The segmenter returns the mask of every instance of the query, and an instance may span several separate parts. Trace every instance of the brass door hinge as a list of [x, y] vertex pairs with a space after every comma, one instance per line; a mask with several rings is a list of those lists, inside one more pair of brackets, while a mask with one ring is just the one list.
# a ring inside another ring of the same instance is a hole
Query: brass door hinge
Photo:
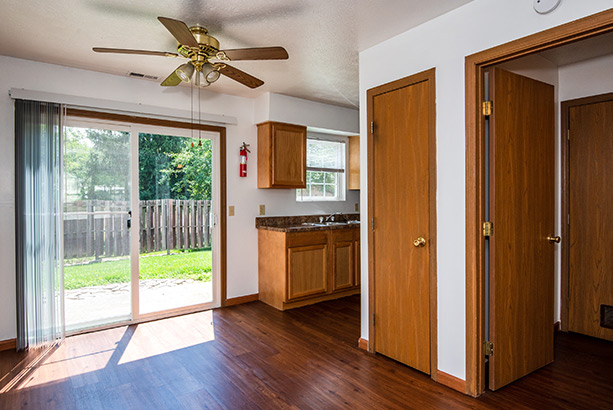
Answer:
[[483, 101], [482, 106], [482, 111], [484, 116], [489, 116], [492, 114], [493, 108], [493, 102], [491, 101]]
[[375, 315], [373, 312], [372, 317], [372, 324], [374, 327], [375, 323]]
[[494, 352], [494, 347], [492, 342], [488, 341], [484, 341], [483, 344], [483, 354], [486, 356], [493, 356]]
[[370, 130], [371, 134], [374, 134], [374, 122], [371, 122], [370, 126]]
[[487, 221], [483, 223], [483, 236], [486, 237], [490, 237], [493, 233], [493, 223], [489, 221]]

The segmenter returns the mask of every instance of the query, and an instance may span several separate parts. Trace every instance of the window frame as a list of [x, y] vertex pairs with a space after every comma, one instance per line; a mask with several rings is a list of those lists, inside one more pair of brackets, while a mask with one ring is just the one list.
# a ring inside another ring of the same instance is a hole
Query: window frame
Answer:
[[[342, 168], [314, 167], [306, 166], [307, 177], [306, 181], [307, 187], [296, 190], [296, 202], [337, 202], [346, 201], [347, 189], [347, 165], [348, 149], [347, 138], [341, 137], [336, 138], [332, 137], [323, 137], [312, 135], [307, 135], [307, 147], [310, 139], [312, 141], [319, 141], [331, 143], [342, 144], [341, 150], [342, 154]], [[313, 185], [309, 183], [309, 172], [323, 172], [324, 183], [316, 183], [322, 186], [325, 194], [325, 186], [334, 184], [336, 187], [336, 195], [332, 197], [318, 196], [314, 197], [309, 194], [305, 196], [304, 192], [308, 190], [310, 191], [309, 187]], [[336, 183], [325, 183], [326, 174], [331, 174], [335, 175]], [[308, 157], [308, 148], [307, 155]]]

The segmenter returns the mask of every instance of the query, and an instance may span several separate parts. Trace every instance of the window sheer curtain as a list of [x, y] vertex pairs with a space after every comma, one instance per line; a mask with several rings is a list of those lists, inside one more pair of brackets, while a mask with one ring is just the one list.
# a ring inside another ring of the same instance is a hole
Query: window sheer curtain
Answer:
[[53, 344], [64, 337], [63, 300], [63, 279], [62, 264], [63, 254], [61, 209], [62, 157], [62, 106], [58, 104], [21, 100], [15, 100], [15, 169], [16, 240], [17, 328], [17, 349], [22, 350], [28, 348], [35, 348]]

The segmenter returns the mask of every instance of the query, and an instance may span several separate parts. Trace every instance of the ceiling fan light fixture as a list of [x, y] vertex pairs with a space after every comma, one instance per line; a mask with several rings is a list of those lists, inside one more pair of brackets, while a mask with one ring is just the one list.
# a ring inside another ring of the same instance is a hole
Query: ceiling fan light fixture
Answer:
[[205, 75], [201, 70], [197, 70], [194, 79], [194, 85], [197, 87], [206, 87], [210, 85], [210, 84], [207, 80]]
[[192, 76], [194, 72], [194, 67], [190, 62], [183, 64], [176, 69], [175, 72], [178, 77], [184, 82], [189, 83]]
[[218, 68], [209, 63], [203, 64], [202, 71], [207, 81], [209, 84], [213, 83], [219, 79], [220, 75]]

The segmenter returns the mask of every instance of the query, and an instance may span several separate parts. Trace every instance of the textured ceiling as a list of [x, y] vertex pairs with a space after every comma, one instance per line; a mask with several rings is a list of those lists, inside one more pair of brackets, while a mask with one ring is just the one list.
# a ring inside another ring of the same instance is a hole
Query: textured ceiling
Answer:
[[562, 66], [599, 57], [613, 54], [613, 33], [608, 33], [569, 44], [549, 50], [541, 52], [540, 55], [556, 64], [558, 66]]
[[224, 77], [210, 87], [212, 91], [254, 98], [264, 92], [272, 92], [349, 107], [358, 107], [358, 52], [464, 4], [471, 0], [212, 0], [205, 1], [187, 0], [168, 1], [164, 0], [132, 1], [126, 0], [1, 0], [0, 7], [3, 23], [0, 27], [0, 54], [10, 56], [121, 75], [134, 72], [155, 76], [161, 81], [183, 61], [161, 57], [93, 53], [92, 47], [128, 48], [176, 52], [176, 42], [156, 17], [163, 16], [185, 21], [188, 26], [198, 24], [205, 27], [220, 41], [222, 49], [281, 45], [287, 49], [290, 56], [288, 61], [243, 61], [232, 64], [266, 82], [262, 87], [252, 90]]

